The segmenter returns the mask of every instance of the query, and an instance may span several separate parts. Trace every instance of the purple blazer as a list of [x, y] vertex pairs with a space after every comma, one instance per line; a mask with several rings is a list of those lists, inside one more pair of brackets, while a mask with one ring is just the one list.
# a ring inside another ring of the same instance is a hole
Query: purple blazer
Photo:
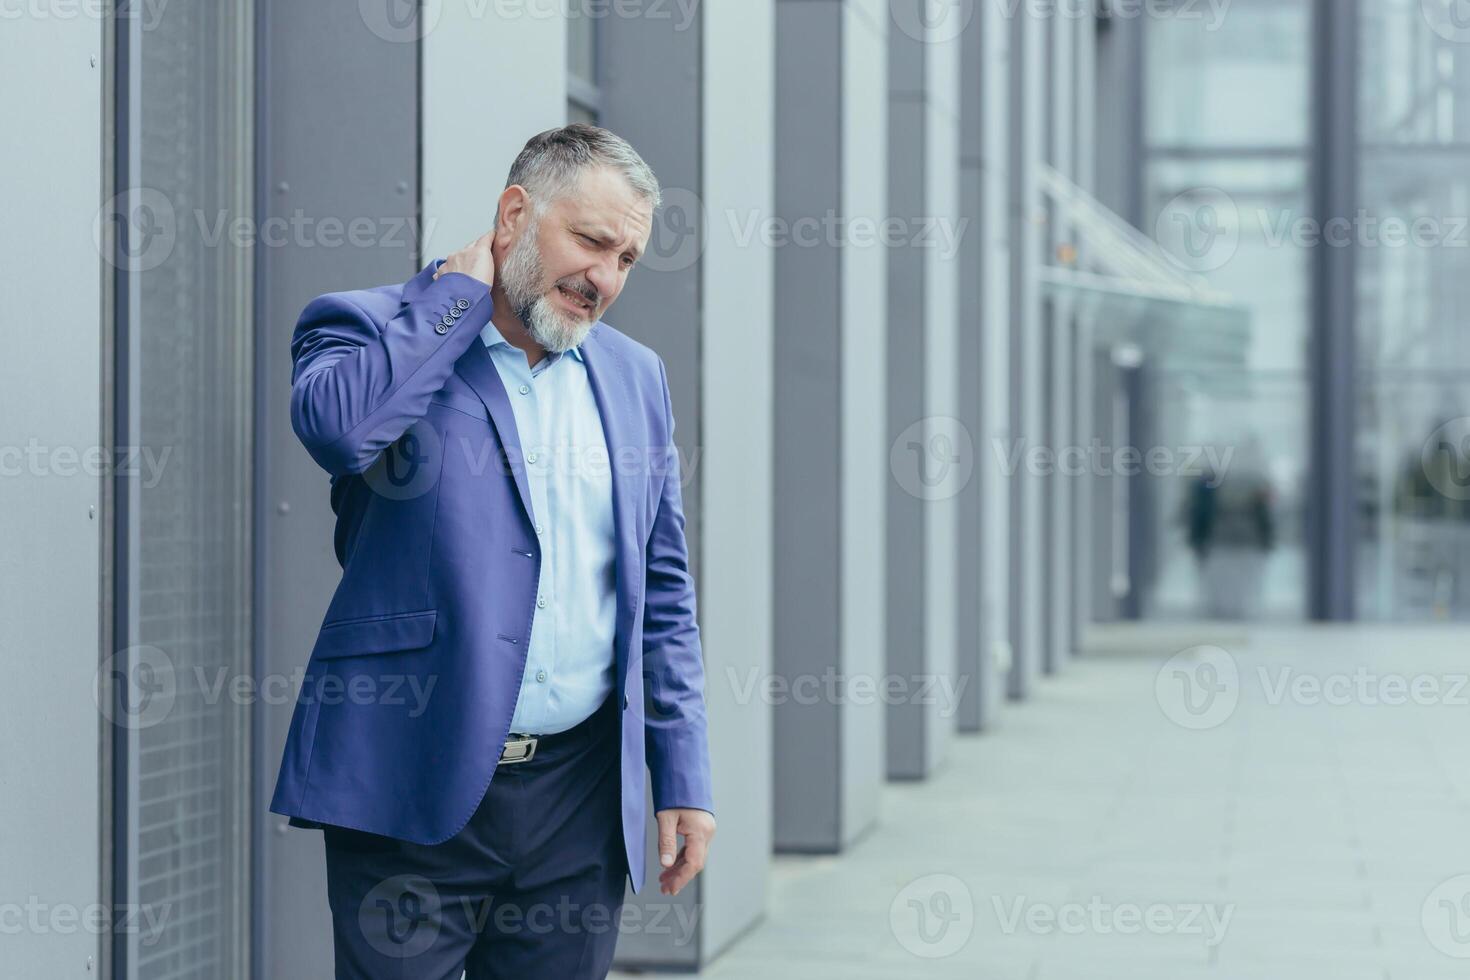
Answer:
[[[336, 554], [343, 571], [312, 650], [292, 720], [270, 809], [300, 828], [332, 824], [424, 844], [444, 842], [465, 827], [494, 776], [500, 747], [508, 733], [527, 655], [541, 558], [511, 405], [480, 335], [493, 310], [489, 287], [461, 272], [432, 278], [442, 260], [433, 261], [407, 283], [322, 295], [307, 305], [294, 329], [291, 415], [294, 430], [314, 460], [330, 474]], [[704, 676], [693, 580], [689, 572], [674, 424], [664, 364], [656, 352], [600, 321], [582, 344], [611, 459], [616, 535], [616, 690], [621, 700], [622, 831], [635, 892], [645, 880], [646, 762], [655, 810], [688, 806], [713, 811], [703, 690]]]

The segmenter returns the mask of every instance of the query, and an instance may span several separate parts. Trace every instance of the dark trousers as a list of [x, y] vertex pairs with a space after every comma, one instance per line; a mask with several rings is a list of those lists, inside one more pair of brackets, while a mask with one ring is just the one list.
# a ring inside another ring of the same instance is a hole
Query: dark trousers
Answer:
[[613, 957], [628, 870], [621, 829], [620, 728], [615, 696], [577, 727], [543, 738], [530, 761], [500, 765], [479, 807], [463, 830], [441, 845], [421, 845], [335, 826], [324, 828], [329, 900], [333, 918], [336, 977], [357, 980], [458, 980], [463, 970], [468, 980], [565, 980], [606, 977]]

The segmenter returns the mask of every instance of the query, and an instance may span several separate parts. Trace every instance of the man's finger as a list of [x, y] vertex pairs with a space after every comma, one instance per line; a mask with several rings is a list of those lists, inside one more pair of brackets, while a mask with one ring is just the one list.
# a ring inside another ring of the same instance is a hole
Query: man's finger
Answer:
[[661, 881], [671, 894], [677, 894], [698, 872], [698, 868], [688, 860], [687, 847], [681, 851], [677, 864], [661, 874]]
[[702, 833], [701, 834], [687, 835], [683, 856], [689, 862], [696, 872], [704, 867], [707, 858], [708, 842]]
[[674, 863], [677, 844], [677, 813], [670, 811], [660, 811], [657, 815], [659, 852], [661, 865], [666, 868], [671, 867]]

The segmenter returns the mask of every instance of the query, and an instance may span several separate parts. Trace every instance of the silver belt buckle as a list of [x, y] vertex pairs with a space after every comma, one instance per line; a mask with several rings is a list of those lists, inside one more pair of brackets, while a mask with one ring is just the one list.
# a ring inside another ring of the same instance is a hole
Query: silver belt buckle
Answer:
[[508, 737], [505, 741], [498, 764], [509, 764], [529, 761], [534, 755], [538, 740], [536, 736], [524, 735]]

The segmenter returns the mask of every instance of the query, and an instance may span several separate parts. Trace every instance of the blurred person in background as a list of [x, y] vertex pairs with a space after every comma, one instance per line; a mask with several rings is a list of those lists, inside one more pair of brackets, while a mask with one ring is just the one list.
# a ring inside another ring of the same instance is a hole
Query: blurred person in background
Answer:
[[1208, 619], [1245, 620], [1260, 614], [1266, 559], [1275, 544], [1275, 525], [1272, 509], [1273, 491], [1265, 469], [1260, 439], [1250, 435], [1234, 454], [1211, 454], [1210, 458], [1226, 460], [1218, 470], [1211, 464], [1194, 481], [1186, 497], [1184, 519], [1188, 544], [1198, 563], [1201, 613]]

